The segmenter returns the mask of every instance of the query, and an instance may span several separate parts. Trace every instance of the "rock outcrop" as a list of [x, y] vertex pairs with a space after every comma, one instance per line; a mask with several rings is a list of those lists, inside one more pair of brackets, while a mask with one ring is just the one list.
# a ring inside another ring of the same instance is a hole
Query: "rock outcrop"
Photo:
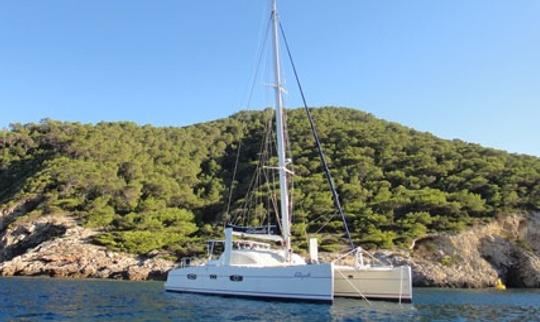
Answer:
[[168, 270], [172, 268], [175, 263], [158, 257], [150, 258], [141, 258], [128, 254], [109, 251], [104, 247], [95, 245], [90, 242], [90, 237], [97, 232], [78, 226], [72, 218], [61, 216], [45, 216], [36, 220], [16, 222], [6, 229], [0, 236], [0, 275], [5, 276], [21, 275], [28, 276], [45, 275], [53, 277], [80, 278], [109, 278], [139, 280], [152, 279], [164, 279]]
[[444, 234], [427, 237], [417, 241], [410, 253], [398, 252], [379, 252], [375, 255], [388, 260], [396, 264], [407, 263], [413, 267], [413, 283], [417, 286], [434, 286], [480, 288], [493, 286], [499, 277], [510, 287], [527, 287], [536, 288], [540, 287], [540, 213], [532, 213], [527, 215], [514, 214], [502, 217], [488, 224], [476, 226], [464, 232], [457, 234]]

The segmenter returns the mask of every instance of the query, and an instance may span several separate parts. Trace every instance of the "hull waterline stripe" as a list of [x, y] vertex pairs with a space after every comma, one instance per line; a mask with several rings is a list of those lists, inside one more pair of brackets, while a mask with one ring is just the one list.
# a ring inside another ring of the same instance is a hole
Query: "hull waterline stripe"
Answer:
[[185, 293], [201, 295], [206, 296], [215, 296], [228, 297], [241, 298], [271, 301], [296, 302], [315, 303], [328, 304], [332, 306], [334, 299], [318, 299], [312, 298], [290, 297], [266, 296], [261, 296], [242, 294], [213, 293], [191, 291], [169, 290], [165, 290], [168, 292], [181, 293]]
[[[369, 296], [386, 296], [399, 297], [399, 293], [364, 293], [364, 295]], [[345, 291], [341, 291], [339, 292], [334, 292], [334, 295], [343, 294], [358, 294], [357, 292]], [[411, 295], [409, 294], [403, 294], [400, 296], [405, 297], [411, 297]]]
[[[313, 276], [307, 277], [303, 277], [297, 276], [299, 277], [291, 276], [272, 276], [250, 275], [241, 275], [245, 278], [256, 278], [277, 279], [330, 279], [333, 277]], [[170, 274], [170, 276], [175, 277], [183, 277], [189, 275], [187, 274]], [[192, 274], [197, 274], [202, 277], [211, 275], [209, 274], [201, 274], [193, 270]], [[222, 277], [227, 278], [231, 275], [218, 275], [218, 277]], [[238, 272], [231, 272], [231, 274], [238, 274]]]
[[[399, 302], [399, 297], [392, 297], [378, 296], [374, 296], [366, 295], [366, 297], [370, 300], [374, 300], [394, 302]], [[336, 294], [335, 297], [338, 298], [361, 299], [360, 298], [359, 296], [344, 295], [340, 295]], [[401, 299], [401, 303], [412, 303], [412, 297], [406, 298], [402, 297]]]
[[242, 294], [254, 296], [266, 296], [287, 297], [306, 298], [326, 300], [330, 300], [333, 298], [327, 295], [321, 294], [297, 293], [288, 293], [270, 292], [256, 291], [258, 292], [242, 291], [234, 291], [219, 289], [206, 289], [183, 287], [174, 287], [166, 286], [166, 290], [172, 290], [192, 292], [205, 293], [217, 293], [234, 295], [237, 294]]

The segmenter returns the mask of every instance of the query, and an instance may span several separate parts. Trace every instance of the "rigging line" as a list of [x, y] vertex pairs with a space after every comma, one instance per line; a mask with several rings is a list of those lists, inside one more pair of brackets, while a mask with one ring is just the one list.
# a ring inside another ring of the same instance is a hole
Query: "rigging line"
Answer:
[[257, 203], [257, 195], [256, 197], [257, 188], [259, 177], [259, 163], [258, 163], [256, 168], [254, 177], [253, 178], [253, 183], [252, 187], [248, 191], [246, 200], [246, 208], [244, 220], [244, 225], [248, 227], [249, 220], [251, 215], [250, 210], [252, 209], [253, 205]]
[[256, 82], [259, 74], [261, 63], [265, 54], [265, 50], [269, 37], [269, 33], [271, 29], [271, 21], [272, 17], [271, 14], [267, 21], [265, 33], [259, 45], [259, 49], [255, 66], [254, 72], [252, 76], [252, 80], [248, 96], [247, 95], [246, 105], [247, 109], [250, 106], [252, 99]]
[[279, 26], [284, 42], [291, 65], [302, 100], [310, 125], [313, 136], [314, 137], [322, 166], [332, 193], [335, 205], [339, 213], [342, 218], [351, 249], [356, 248], [351, 237], [345, 214], [341, 205], [336, 187], [328, 166], [325, 155], [322, 148], [314, 120], [306, 100], [292, 55], [282, 24], [280, 22]]
[[230, 208], [232, 200], [232, 196], [235, 185], [235, 180], [237, 172], [240, 154], [241, 148], [241, 143], [242, 141], [240, 139], [238, 146], [237, 152], [234, 169], [233, 171], [233, 175], [230, 188], [229, 191], [228, 202], [226, 211], [225, 215], [224, 226], [226, 226], [226, 222], [229, 218], [228, 219], [229, 216]]
[[[277, 182], [276, 175], [276, 171], [271, 170], [266, 173], [271, 175], [271, 181], [268, 177], [267, 179], [271, 184], [272, 202], [274, 213], [276, 217], [276, 221], [279, 226], [281, 232], [282, 231], [281, 224], [279, 216], [278, 203], [276, 191], [275, 187]], [[270, 125], [270, 130], [268, 143], [269, 163], [270, 165], [270, 161], [274, 152], [278, 148], [275, 148], [276, 144], [275, 139], [276, 141], [276, 137], [274, 134], [272, 125]], [[271, 115], [272, 120], [274, 115], [274, 110], [272, 110]]]
[[261, 49], [256, 65], [255, 72], [253, 76], [252, 82], [247, 101], [247, 107], [248, 109], [251, 104], [251, 102], [253, 97], [255, 85], [256, 82], [259, 74], [261, 63], [265, 54], [265, 50], [268, 39], [269, 32], [271, 28], [270, 29], [271, 16], [267, 23], [266, 32], [263, 39]]
[[[274, 204], [275, 200], [274, 199], [274, 191], [270, 183], [269, 176], [270, 169], [269, 168], [263, 169], [266, 171], [263, 171], [265, 182], [266, 188], [268, 193], [267, 198], [267, 220], [269, 225], [271, 221], [271, 215], [272, 209], [277, 216], [277, 209]], [[268, 123], [269, 125], [269, 130], [267, 133], [265, 140], [265, 163], [270, 165], [270, 161], [272, 150], [271, 146], [272, 138], [272, 126], [271, 122], [272, 118], [270, 118]], [[279, 225], [279, 220], [276, 220], [277, 224]]]
[[[255, 174], [251, 179], [246, 193], [244, 196], [240, 210], [240, 212], [236, 217], [237, 217], [241, 214], [245, 215], [247, 207], [249, 206], [250, 199], [249, 199], [251, 195], [251, 191], [253, 186], [253, 182], [255, 181]], [[236, 221], [237, 218], [235, 218]]]
[[[261, 163], [260, 160], [257, 160], [257, 162], [253, 177], [252, 177], [246, 194], [246, 200], [249, 200], [249, 198], [247, 198], [248, 195], [251, 195], [251, 191], [254, 189], [256, 189], [256, 182], [260, 167]], [[260, 155], [260, 152], [263, 148], [261, 145], [258, 155]]]
[[[267, 221], [269, 225], [271, 221], [271, 212], [273, 212], [276, 217], [276, 223], [281, 232], [281, 224], [278, 217], [279, 212], [276, 205], [275, 194], [273, 187], [271, 185], [269, 174], [275, 172], [268, 167], [263, 167], [262, 173], [264, 177], [264, 183], [266, 187], [267, 193]], [[273, 110], [268, 120], [267, 124], [267, 128], [265, 140], [264, 163], [270, 165], [270, 161], [272, 153], [273, 129]]]
[[[244, 202], [242, 206], [244, 217], [247, 217], [246, 214], [249, 216], [249, 211], [251, 208], [252, 198], [256, 198], [256, 197], [253, 196], [253, 190], [256, 193], [258, 178], [263, 165], [261, 160], [261, 156], [264, 151], [264, 140], [262, 140], [259, 150], [258, 154], [257, 154], [259, 158], [257, 162], [253, 177], [252, 177], [246, 193], [244, 198]], [[270, 122], [266, 122], [264, 132], [267, 133], [271, 127]], [[243, 218], [245, 223], [247, 218]], [[255, 203], [258, 201], [255, 199]]]
[[[253, 72], [249, 94], [246, 101], [246, 108], [249, 108], [252, 99], [256, 81], [258, 77], [261, 64], [265, 52], [266, 44], [268, 41], [268, 36], [270, 28], [271, 14], [267, 21], [264, 36], [259, 44], [259, 45], [254, 72]], [[226, 217], [228, 217], [230, 213], [230, 208], [232, 203], [232, 199], [233, 191], [235, 186], [235, 182], [239, 160], [240, 153], [242, 141], [240, 138], [237, 154], [231, 185], [229, 192], [226, 214]], [[231, 218], [224, 218], [224, 227], [227, 223], [225, 222]], [[259, 32], [259, 37], [263, 32], [262, 28]]]
[[[279, 215], [280, 213], [278, 202], [278, 198], [280, 198], [279, 193], [280, 192], [276, 193], [276, 185], [279, 192], [279, 188], [280, 190], [278, 175], [278, 171], [271, 171], [272, 179], [272, 184], [274, 188], [274, 192], [273, 197], [274, 207], [277, 220], [280, 224], [280, 231], [284, 231], [281, 228], [281, 220]], [[272, 151], [277, 153], [277, 149], [276, 135], [272, 132], [270, 143], [271, 145]], [[272, 130], [273, 132], [273, 128], [272, 126]]]
[[[316, 219], [310, 220], [312, 223], [317, 223], [319, 219], [323, 218], [324, 217], [328, 216], [328, 214], [321, 214], [323, 215], [319, 215]], [[335, 217], [336, 213], [335, 212], [332, 216], [332, 218]]]
[[279, 213], [278, 208], [276, 197], [274, 190], [270, 187], [269, 180], [267, 173], [264, 173], [266, 179], [267, 187], [271, 195], [271, 197], [270, 199], [273, 207], [273, 211], [276, 217], [276, 221], [280, 231], [282, 231], [281, 224], [279, 217]]
[[334, 213], [318, 230], [313, 234], [315, 235], [317, 234], [324, 229], [333, 219], [337, 214], [338, 213]]
[[258, 216], [257, 212], [261, 209], [259, 206], [263, 204], [262, 188], [261, 188], [263, 181], [263, 177], [265, 173], [265, 167], [264, 169], [266, 150], [266, 144], [268, 137], [269, 130], [271, 127], [271, 120], [269, 119], [266, 123], [265, 136], [261, 143], [261, 147], [259, 153], [259, 167], [257, 173], [257, 177], [256, 184], [254, 192], [255, 206], [254, 210], [255, 216], [255, 221], [259, 220], [259, 223], [263, 222], [263, 216]]

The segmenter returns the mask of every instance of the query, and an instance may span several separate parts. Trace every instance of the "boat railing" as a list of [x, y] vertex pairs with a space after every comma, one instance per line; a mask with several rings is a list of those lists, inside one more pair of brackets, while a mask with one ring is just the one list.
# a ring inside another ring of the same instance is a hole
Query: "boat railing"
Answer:
[[367, 251], [360, 247], [357, 247], [340, 256], [331, 262], [335, 263], [344, 262], [346, 258], [353, 256], [354, 260], [354, 266], [357, 268], [368, 267], [368, 266], [372, 267], [376, 267], [393, 266], [383, 262], [377, 258]]
[[264, 249], [266, 250], [271, 248], [270, 244], [248, 240], [236, 240], [234, 241], [233, 242], [233, 246], [237, 249]]
[[180, 268], [190, 267], [194, 258], [192, 257], [182, 257], [180, 261]]
[[217, 257], [219, 257], [220, 256], [215, 254], [217, 244], [218, 245], [224, 245], [225, 240], [209, 240], [207, 243], [207, 252], [206, 256], [208, 261], [213, 260]]

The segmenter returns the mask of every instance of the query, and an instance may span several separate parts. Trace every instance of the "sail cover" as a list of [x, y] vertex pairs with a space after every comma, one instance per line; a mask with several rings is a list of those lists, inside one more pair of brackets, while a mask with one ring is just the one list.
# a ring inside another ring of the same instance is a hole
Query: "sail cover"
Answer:
[[279, 228], [275, 225], [270, 225], [257, 227], [241, 226], [229, 224], [226, 226], [233, 229], [233, 235], [244, 237], [255, 238], [276, 241], [281, 241], [283, 240], [280, 234]]

